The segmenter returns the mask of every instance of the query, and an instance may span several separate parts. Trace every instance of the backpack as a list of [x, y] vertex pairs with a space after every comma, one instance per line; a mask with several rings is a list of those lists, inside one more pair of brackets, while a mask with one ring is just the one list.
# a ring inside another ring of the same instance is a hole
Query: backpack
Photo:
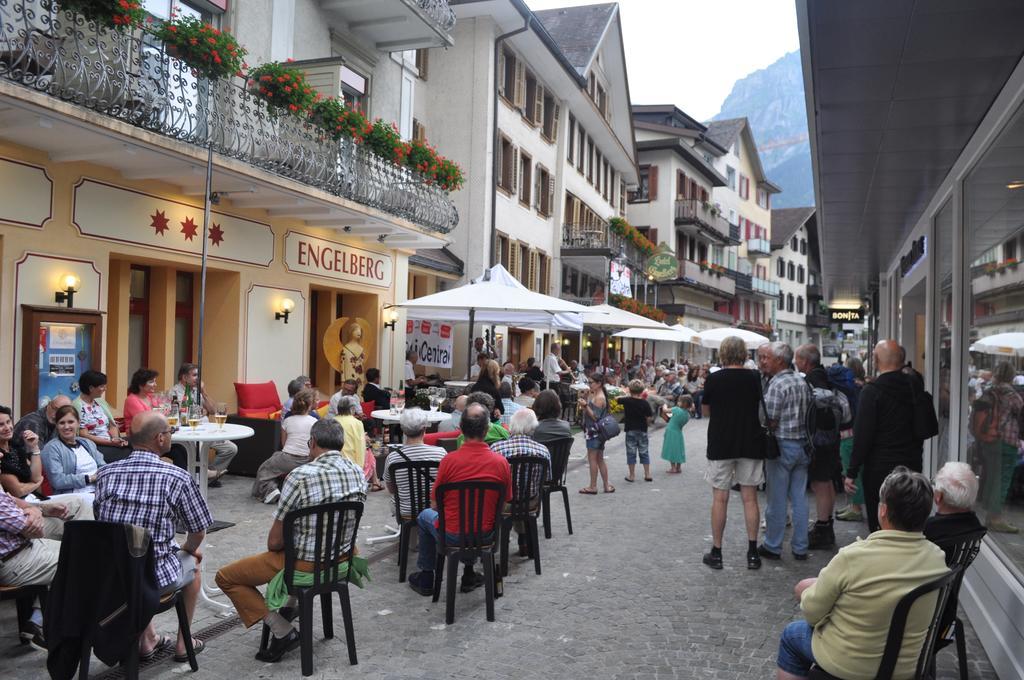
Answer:
[[[908, 375], [910, 381], [912, 404], [912, 433], [914, 438], [922, 442], [935, 436], [939, 433], [939, 426], [934, 406], [934, 397], [924, 389], [924, 381], [922, 375], [912, 369], [905, 369], [913, 372]], [[996, 428], [998, 431], [998, 419], [996, 419]]]
[[969, 431], [976, 441], [989, 444], [1000, 440], [998, 398], [990, 391], [986, 391], [978, 399], [973, 402], [969, 422]]
[[841, 437], [840, 433], [842, 425], [850, 422], [851, 416], [849, 401], [843, 392], [831, 389], [812, 387], [808, 382], [808, 387], [811, 393], [810, 406], [807, 410], [807, 429], [812, 446], [816, 449], [838, 446]]
[[851, 428], [856, 418], [860, 393], [862, 388], [855, 383], [852, 370], [837, 362], [827, 369], [828, 384], [832, 389], [840, 392], [846, 397], [850, 412], [850, 420], [840, 424], [846, 429]]

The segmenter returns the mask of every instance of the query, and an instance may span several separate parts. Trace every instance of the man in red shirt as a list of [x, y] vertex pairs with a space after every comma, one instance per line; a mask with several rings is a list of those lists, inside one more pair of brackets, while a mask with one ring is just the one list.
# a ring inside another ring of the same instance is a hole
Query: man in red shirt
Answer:
[[[459, 449], [445, 456], [441, 461], [434, 486], [435, 493], [431, 508], [424, 509], [418, 517], [419, 537], [418, 572], [410, 575], [408, 581], [411, 588], [422, 595], [431, 595], [433, 586], [436, 545], [438, 538], [438, 519], [436, 489], [441, 484], [465, 481], [489, 481], [498, 482], [505, 485], [505, 498], [510, 499], [512, 495], [511, 473], [509, 464], [503, 456], [492, 451], [484, 441], [490, 425], [490, 418], [486, 408], [474, 402], [468, 406], [461, 416], [460, 428], [466, 439]], [[460, 527], [460, 506], [450, 500], [444, 509], [447, 532], [449, 542], [457, 542], [459, 537], [450, 530]], [[472, 563], [467, 563], [465, 567], [461, 583], [461, 592], [468, 592], [482, 584], [483, 578], [472, 570]], [[484, 527], [488, 530], [495, 530], [494, 506], [485, 503]]]

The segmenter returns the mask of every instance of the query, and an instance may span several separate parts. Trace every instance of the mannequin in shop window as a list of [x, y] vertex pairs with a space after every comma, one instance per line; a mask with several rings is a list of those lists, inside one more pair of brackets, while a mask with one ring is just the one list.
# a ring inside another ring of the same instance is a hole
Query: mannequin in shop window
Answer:
[[363, 345], [364, 331], [362, 324], [358, 320], [354, 320], [343, 328], [342, 335], [342, 348], [340, 354], [341, 371], [343, 380], [355, 380], [357, 384], [357, 394], [365, 384], [365, 363], [366, 359], [365, 350]]

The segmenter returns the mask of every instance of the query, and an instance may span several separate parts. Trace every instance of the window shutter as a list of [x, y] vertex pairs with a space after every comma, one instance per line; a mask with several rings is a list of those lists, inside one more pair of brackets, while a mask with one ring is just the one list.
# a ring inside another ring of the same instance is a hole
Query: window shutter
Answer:
[[650, 241], [656, 245], [658, 244], [658, 230], [655, 228], [651, 228], [648, 233], [648, 237]]
[[527, 280], [526, 286], [531, 290], [536, 290], [537, 259], [537, 255], [536, 251], [530, 251], [529, 256], [527, 274], [526, 278]]
[[520, 168], [519, 155], [519, 151], [517, 147], [512, 150], [511, 178], [512, 182], [511, 191], [514, 194], [518, 193]]
[[498, 73], [497, 90], [500, 96], [508, 97], [508, 94], [505, 90], [505, 56], [504, 49], [499, 49], [497, 56], [497, 69]]
[[546, 191], [546, 204], [545, 215], [551, 215], [553, 208], [554, 195], [555, 187], [555, 180], [549, 175], [548, 184]]
[[521, 61], [517, 59], [515, 63], [515, 90], [513, 103], [518, 108], [523, 109], [525, 105], [525, 64]]
[[504, 161], [505, 161], [503, 153], [504, 145], [503, 141], [500, 137], [495, 150], [496, 158], [496, 176], [494, 179], [495, 183], [501, 186], [505, 168]]
[[649, 167], [649, 179], [648, 198], [652, 201], [657, 200], [658, 174], [658, 167], [653, 165]]
[[534, 123], [536, 124], [543, 125], [544, 117], [544, 102], [545, 90], [539, 83], [536, 87], [536, 92], [534, 110], [532, 113], [534, 117]]
[[542, 189], [541, 185], [542, 175], [542, 167], [538, 163], [534, 169], [533, 186], [532, 207], [542, 212], [541, 209], [541, 193]]
[[[559, 131], [560, 107], [559, 105], [555, 104], [553, 110], [551, 135], [550, 136], [552, 141], [556, 141], [558, 137]], [[571, 160], [571, 151], [570, 153], [570, 162]], [[571, 140], [570, 145], [571, 147]]]
[[518, 242], [510, 240], [509, 245], [510, 252], [509, 261], [509, 272], [513, 277], [518, 278], [519, 272], [519, 249]]

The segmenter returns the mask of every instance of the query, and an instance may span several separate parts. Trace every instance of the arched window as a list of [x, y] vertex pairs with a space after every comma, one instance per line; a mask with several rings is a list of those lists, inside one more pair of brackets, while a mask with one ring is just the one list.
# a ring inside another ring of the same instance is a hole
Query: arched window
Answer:
[[781, 278], [785, 276], [785, 260], [780, 257], [777, 261], [777, 277]]
[[787, 278], [791, 281], [795, 280], [795, 266], [791, 261], [787, 266]]
[[787, 298], [786, 311], [789, 312], [794, 312], [794, 298], [792, 294], [787, 294]]
[[798, 296], [796, 302], [796, 311], [799, 315], [804, 313], [804, 299], [802, 296]]

